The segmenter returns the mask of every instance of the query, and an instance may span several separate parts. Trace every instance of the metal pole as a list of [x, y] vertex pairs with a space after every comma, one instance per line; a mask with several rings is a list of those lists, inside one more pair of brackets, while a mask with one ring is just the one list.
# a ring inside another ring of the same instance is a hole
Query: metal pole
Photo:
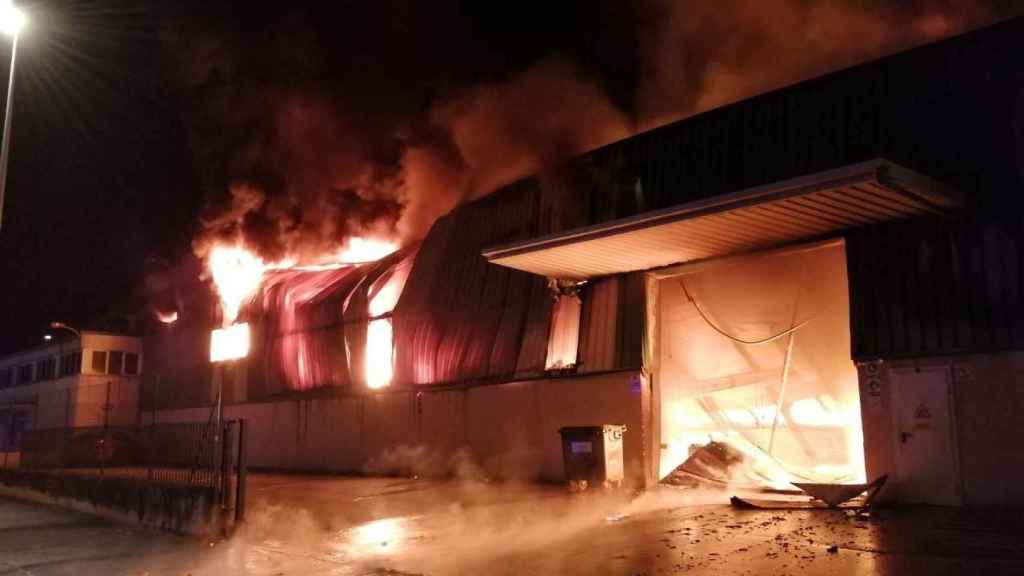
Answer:
[[109, 417], [110, 403], [111, 381], [106, 382], [105, 402], [103, 406], [104, 414], [103, 432], [101, 444], [100, 465], [100, 476], [104, 475], [105, 462], [109, 448], [108, 449], [109, 437]]
[[247, 438], [248, 430], [244, 419], [238, 418], [238, 452], [236, 456], [237, 460], [237, 481], [235, 511], [235, 523], [236, 527], [241, 524], [244, 520], [246, 502], [247, 464]]
[[155, 375], [155, 379], [152, 397], [152, 416], [151, 423], [155, 428], [157, 421], [157, 414], [158, 410], [157, 407], [159, 400], [159, 388], [161, 381], [161, 373], [157, 372]]
[[[222, 461], [225, 451], [225, 436], [222, 422], [223, 398], [223, 383], [224, 371], [221, 364], [215, 364], [215, 370], [218, 371], [215, 377], [218, 383], [215, 428], [213, 461], [211, 463], [211, 467], [216, 466], [217, 451], [219, 448]], [[217, 483], [218, 499], [222, 512], [224, 508], [224, 488], [223, 465], [219, 469], [219, 474], [214, 478]]]
[[7, 175], [12, 115], [13, 92], [15, 76], [15, 70], [16, 56], [18, 41], [18, 34], [14, 34], [12, 42], [11, 56], [8, 87], [3, 124], [2, 142], [0, 142], [0, 229], [2, 229], [2, 222]]
[[223, 413], [223, 380], [225, 376], [225, 370], [219, 365], [215, 365], [215, 369], [219, 372], [215, 377], [217, 377], [217, 394], [216, 417], [216, 423], [218, 432], [222, 423]]
[[221, 451], [220, 475], [221, 506], [224, 511], [231, 509], [231, 476], [232, 474], [230, 456], [231, 447], [230, 442], [230, 424], [225, 424], [221, 430], [222, 434]]
[[103, 424], [105, 433], [109, 426], [110, 414], [109, 414], [111, 406], [110, 400], [111, 386], [111, 381], [106, 381], [105, 401], [103, 406], [104, 414], [104, 424]]

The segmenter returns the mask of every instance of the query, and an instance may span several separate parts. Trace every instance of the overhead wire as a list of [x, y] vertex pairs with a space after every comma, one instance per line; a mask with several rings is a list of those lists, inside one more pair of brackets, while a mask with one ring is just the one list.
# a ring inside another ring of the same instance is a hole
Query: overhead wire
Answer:
[[750, 345], [761, 345], [769, 343], [784, 337], [802, 328], [818, 317], [812, 316], [800, 322], [781, 332], [763, 339], [751, 340], [745, 340], [729, 334], [722, 329], [711, 320], [697, 301], [692, 297], [687, 289], [684, 281], [680, 277], [678, 281], [687, 299], [692, 302], [699, 315], [703, 321], [719, 334], [728, 339], [741, 344]]

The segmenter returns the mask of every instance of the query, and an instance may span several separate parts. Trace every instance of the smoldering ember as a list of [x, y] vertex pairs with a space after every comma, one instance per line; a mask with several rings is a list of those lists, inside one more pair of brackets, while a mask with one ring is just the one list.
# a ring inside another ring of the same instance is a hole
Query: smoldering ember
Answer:
[[624, 574], [1024, 574], [1024, 57], [1024, 4], [1011, 0], [828, 0], [569, 2], [538, 6], [402, 1], [283, 4], [89, 0], [0, 2], [6, 84], [0, 167], [0, 574]]

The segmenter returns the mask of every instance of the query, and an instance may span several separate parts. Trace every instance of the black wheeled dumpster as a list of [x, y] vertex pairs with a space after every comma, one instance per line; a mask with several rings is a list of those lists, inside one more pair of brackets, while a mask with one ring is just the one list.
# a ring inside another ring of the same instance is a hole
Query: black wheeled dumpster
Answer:
[[563, 427], [559, 431], [561, 435], [565, 473], [571, 491], [580, 491], [592, 486], [613, 487], [621, 486], [624, 476], [623, 437], [627, 427], [623, 425]]

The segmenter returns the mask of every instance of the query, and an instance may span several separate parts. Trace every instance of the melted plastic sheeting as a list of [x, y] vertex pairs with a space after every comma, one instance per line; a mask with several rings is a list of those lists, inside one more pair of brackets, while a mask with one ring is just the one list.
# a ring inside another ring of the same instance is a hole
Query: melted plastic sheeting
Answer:
[[856, 369], [850, 358], [849, 311], [844, 248], [839, 245], [736, 260], [660, 281], [660, 384], [662, 396], [662, 441], [661, 476], [668, 475], [698, 448], [714, 441], [723, 442], [746, 456], [736, 481], [782, 486], [792, 481], [837, 482], [862, 482], [864, 478], [863, 446]]

